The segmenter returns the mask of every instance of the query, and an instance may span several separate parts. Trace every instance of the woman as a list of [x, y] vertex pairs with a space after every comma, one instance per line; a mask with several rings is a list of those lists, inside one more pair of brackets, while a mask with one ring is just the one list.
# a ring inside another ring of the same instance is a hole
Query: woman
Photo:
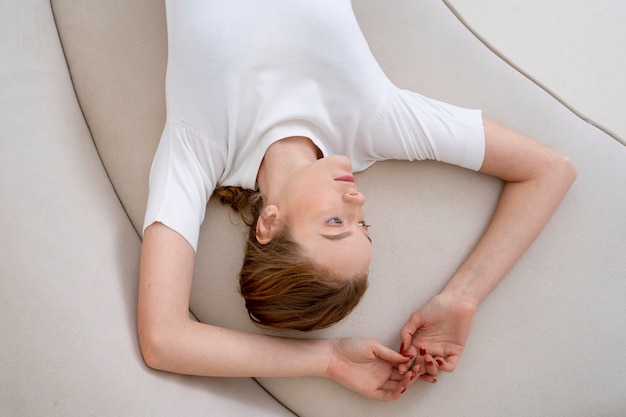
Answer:
[[[549, 218], [576, 176], [570, 161], [542, 145], [483, 118], [479, 111], [458, 108], [397, 88], [388, 80], [371, 54], [350, 7], [350, 1], [325, 0], [312, 2], [194, 1], [167, 1], [168, 34], [167, 121], [152, 167], [141, 260], [138, 327], [142, 353], [149, 366], [174, 372], [218, 376], [284, 376], [315, 375], [329, 377], [366, 396], [387, 400], [397, 398], [416, 378], [432, 382], [440, 370], [453, 371], [464, 344], [475, 308], [527, 248]], [[207, 200], [218, 187], [217, 196], [248, 217], [252, 228], [241, 276], [241, 287], [251, 318], [265, 325], [309, 330], [324, 327], [341, 319], [354, 307], [365, 289], [372, 248], [363, 211], [365, 199], [358, 191], [352, 175], [381, 159], [434, 159], [497, 176], [508, 181], [492, 222], [478, 245], [442, 293], [413, 315], [402, 330], [401, 355], [370, 339], [297, 340], [245, 333], [189, 321], [188, 306], [195, 251]]]

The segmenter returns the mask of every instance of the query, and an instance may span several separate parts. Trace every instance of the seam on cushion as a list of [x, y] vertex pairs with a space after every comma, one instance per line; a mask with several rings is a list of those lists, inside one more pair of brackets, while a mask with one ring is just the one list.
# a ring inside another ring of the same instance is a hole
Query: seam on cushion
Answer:
[[252, 380], [265, 392], [272, 398], [287, 410], [293, 414], [294, 416], [299, 417], [299, 415], [293, 411], [293, 410], [288, 407], [281, 401], [272, 393], [260, 383], [257, 379], [253, 377]]
[[78, 96], [67, 57], [61, 33], [58, 26], [58, 21], [55, 12], [54, 4], [53, 0], [50, 0], [50, 6], [60, 46], [66, 63], [67, 73], [69, 77], [77, 104], [82, 116], [83, 120], [88, 131], [93, 145], [104, 172], [113, 191], [131, 226], [134, 230], [140, 240], [142, 240], [142, 235], [141, 231], [137, 229], [132, 221], [128, 211], [121, 199], [119, 194], [105, 165], [100, 152], [94, 138], [93, 133], [89, 124], [82, 105]]
[[454, 6], [447, 0], [443, 0], [444, 5], [449, 9], [456, 18], [475, 38], [503, 61], [523, 76], [529, 80], [555, 99], [575, 115], [584, 121], [600, 130], [626, 147], [626, 138], [622, 138], [607, 128], [585, 116], [575, 109], [557, 94], [551, 90], [542, 83], [518, 66], [505, 56], [476, 31], [471, 26], [462, 16]]

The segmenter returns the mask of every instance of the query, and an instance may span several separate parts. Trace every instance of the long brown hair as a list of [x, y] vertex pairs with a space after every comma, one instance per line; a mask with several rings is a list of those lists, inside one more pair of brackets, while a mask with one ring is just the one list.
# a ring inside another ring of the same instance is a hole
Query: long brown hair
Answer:
[[221, 202], [239, 213], [244, 221], [250, 228], [245, 250], [242, 268], [239, 276], [240, 292], [244, 298], [250, 318], [257, 323], [270, 327], [308, 331], [325, 328], [343, 319], [359, 302], [367, 287], [367, 274], [350, 277], [339, 277], [303, 254], [302, 248], [291, 238], [287, 227], [283, 227], [278, 235], [274, 236], [268, 244], [262, 245], [256, 240], [256, 223], [263, 208], [263, 200], [259, 192], [236, 187], [220, 187], [214, 193]]

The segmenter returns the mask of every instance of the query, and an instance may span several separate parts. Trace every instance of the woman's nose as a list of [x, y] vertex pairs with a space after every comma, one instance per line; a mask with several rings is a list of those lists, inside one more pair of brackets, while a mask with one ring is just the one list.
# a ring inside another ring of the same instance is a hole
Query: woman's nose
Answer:
[[366, 200], [364, 195], [357, 191], [350, 191], [343, 194], [343, 198], [345, 202], [353, 204], [362, 205], [364, 204]]

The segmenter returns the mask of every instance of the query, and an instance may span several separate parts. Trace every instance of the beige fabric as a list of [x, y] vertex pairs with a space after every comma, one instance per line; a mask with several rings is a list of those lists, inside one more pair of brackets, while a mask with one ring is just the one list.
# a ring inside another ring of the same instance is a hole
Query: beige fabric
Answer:
[[141, 230], [147, 195], [147, 184], [150, 165], [162, 130], [165, 114], [164, 84], [167, 53], [167, 41], [164, 2], [154, 0], [128, 1], [119, 0], [107, 1], [87, 1], [51, 0], [52, 7], [78, 99], [100, 155], [117, 192], [137, 230]]
[[1, 1], [0, 20], [0, 184], [0, 390], [0, 416], [198, 416], [293, 415], [272, 398], [251, 379], [205, 379], [184, 377], [148, 370], [140, 357], [135, 330], [136, 295], [140, 241], [119, 202], [100, 162], [74, 93], [55, 27], [49, 2], [38, 0]]
[[[165, 29], [162, 1], [52, 1], [55, 15], [78, 99], [111, 181], [105, 175], [73, 93], [47, 2], [40, 0], [2, 0], [1, 90], [0, 143], [0, 260], [0, 385], [0, 415], [279, 415], [286, 412], [250, 380], [191, 378], [147, 371], [139, 357], [133, 325], [139, 240], [116, 197], [116, 192], [137, 229], [143, 220], [149, 165], [162, 127], [165, 50]], [[486, 115], [543, 141], [569, 156], [579, 168], [579, 179], [542, 236], [479, 310], [466, 351], [456, 373], [441, 376], [438, 386], [416, 385], [395, 403], [377, 403], [361, 397], [332, 382], [316, 378], [262, 379], [261, 384], [300, 416], [438, 415], [443, 416], [555, 416], [622, 415], [626, 407], [626, 358], [614, 352], [626, 344], [625, 271], [626, 148], [578, 118], [487, 50], [457, 21], [442, 2], [361, 0], [352, 2], [371, 47], [390, 77], [399, 85], [462, 106], [483, 108]], [[305, 337], [346, 335], [375, 337], [392, 347], [399, 347], [398, 330], [412, 311], [440, 289], [480, 236], [498, 197], [500, 183], [492, 178], [436, 163], [382, 162], [358, 176], [359, 186], [368, 197], [367, 212], [375, 245], [370, 288], [357, 310], [341, 324]], [[241, 255], [243, 229], [234, 215], [211, 201], [200, 240], [191, 309], [202, 321], [255, 331], [236, 292], [236, 277]]]

